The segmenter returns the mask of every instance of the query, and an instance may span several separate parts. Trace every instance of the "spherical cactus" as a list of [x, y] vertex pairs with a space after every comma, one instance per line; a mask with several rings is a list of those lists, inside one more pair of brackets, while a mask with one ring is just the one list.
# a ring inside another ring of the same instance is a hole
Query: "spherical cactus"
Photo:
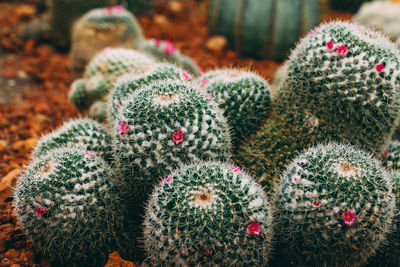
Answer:
[[188, 71], [192, 74], [196, 76], [200, 75], [200, 69], [194, 61], [189, 57], [184, 55], [176, 48], [172, 42], [168, 40], [166, 41], [157, 40], [153, 39], [150, 39], [142, 42], [140, 50], [152, 56], [156, 59], [161, 62], [167, 62], [175, 64], [183, 68]]
[[273, 212], [261, 187], [249, 176], [236, 167], [213, 162], [208, 162], [188, 166], [173, 173], [161, 181], [160, 185], [156, 187], [147, 206], [144, 226], [145, 246], [150, 261], [152, 265], [179, 266], [266, 266], [271, 248], [273, 221], [272, 216]]
[[132, 95], [136, 91], [156, 81], [159, 81], [167, 79], [181, 79], [183, 80], [191, 78], [185, 71], [173, 65], [166, 63], [159, 63], [150, 66], [149, 68], [138, 74], [128, 74], [120, 78], [114, 85], [109, 97], [108, 102], [108, 112], [109, 120], [111, 121], [115, 120], [116, 117], [123, 100]]
[[285, 266], [363, 266], [386, 239], [386, 235], [389, 231], [394, 214], [395, 198], [392, 192], [392, 183], [389, 173], [382, 167], [381, 163], [370, 155], [349, 145], [344, 145], [332, 143], [325, 145], [318, 145], [308, 150], [294, 159], [282, 176], [277, 188], [275, 198], [276, 212], [274, 217], [276, 225], [276, 261]]
[[274, 187], [278, 179], [282, 172], [294, 157], [304, 150], [324, 140], [324, 136], [321, 136], [314, 132], [314, 125], [304, 125], [301, 127], [292, 126], [273, 114], [255, 135], [240, 144], [239, 148], [235, 151], [233, 156], [237, 164], [243, 168], [256, 178], [257, 182], [264, 186], [265, 191], [269, 194], [273, 192]]
[[117, 168], [122, 172], [121, 176], [127, 184], [126, 189], [131, 191], [137, 204], [141, 205], [147, 197], [157, 179], [188, 163], [203, 160], [225, 160], [230, 158], [230, 138], [229, 131], [226, 121], [217, 105], [208, 99], [189, 83], [176, 80], [165, 80], [159, 82], [155, 82], [142, 89], [138, 90], [122, 102], [118, 115], [114, 121], [109, 121], [113, 140], [113, 145]]
[[143, 40], [143, 37], [141, 29], [133, 14], [125, 10], [123, 6], [116, 6], [112, 7], [102, 8], [92, 10], [87, 13], [75, 23], [72, 32], [72, 43], [70, 56], [72, 69], [76, 74], [80, 74], [83, 72], [86, 65], [92, 57], [106, 47], [112, 47], [129, 48], [134, 49], [139, 48], [140, 44]]
[[355, 16], [355, 21], [388, 34], [391, 39], [396, 40], [400, 35], [400, 30], [398, 26], [400, 23], [400, 4], [389, 1], [374, 1], [370, 3], [365, 3], [360, 9]]
[[309, 117], [313, 117], [318, 123], [317, 131], [329, 139], [352, 144], [367, 150], [379, 152], [389, 141], [399, 116], [400, 88], [400, 69], [398, 49], [388, 40], [380, 34], [362, 26], [345, 22], [332, 22], [320, 26], [311, 32], [306, 38], [302, 40], [289, 59], [286, 79], [282, 83], [275, 105], [275, 111], [294, 125], [304, 125]]
[[14, 195], [15, 212], [20, 226], [39, 251], [58, 266], [62, 264], [66, 266], [100, 266], [104, 265], [110, 252], [117, 250], [129, 254], [131, 242], [128, 233], [123, 227], [123, 221], [125, 209], [118, 196], [118, 190], [115, 186], [108, 165], [103, 159], [82, 147], [80, 148], [59, 148], [46, 155], [37, 157], [27, 168], [25, 172], [19, 177]]
[[200, 90], [205, 94], [214, 99], [222, 110], [224, 110], [224, 115], [227, 119], [232, 129], [232, 137], [234, 145], [253, 134], [269, 116], [271, 103], [269, 88], [269, 84], [261, 77], [254, 73], [250, 72], [232, 69], [222, 69], [208, 72], [202, 75], [199, 79]]
[[88, 112], [88, 116], [100, 122], [102, 122], [106, 121], [107, 117], [107, 112], [108, 108], [107, 103], [108, 102], [99, 100], [99, 101], [94, 102], [91, 106]]
[[112, 161], [112, 156], [111, 139], [102, 125], [90, 119], [75, 119], [66, 123], [61, 127], [51, 133], [46, 135], [39, 140], [33, 151], [33, 157], [40, 157], [57, 148], [74, 146], [83, 147], [92, 153], [95, 153], [107, 161]]
[[400, 172], [396, 171], [391, 174], [394, 189], [394, 193], [396, 197], [396, 214], [393, 221], [393, 228], [391, 233], [387, 237], [387, 242], [377, 251], [376, 256], [369, 260], [369, 267], [385, 267], [390, 266], [395, 267], [399, 267], [400, 265], [399, 257], [400, 253], [400, 216], [399, 212], [400, 208]]
[[123, 48], [106, 48], [94, 57], [93, 57], [87, 66], [83, 79], [76, 80], [72, 85], [69, 97], [72, 103], [74, 103], [79, 110], [85, 113], [89, 110], [92, 103], [98, 100], [106, 100], [108, 94], [115, 81], [121, 76], [127, 73], [140, 73], [149, 68], [155, 61], [146, 55], [137, 51]]
[[285, 58], [301, 36], [319, 23], [320, 17], [320, 0], [247, 0], [243, 1], [221, 0], [211, 0], [209, 8], [209, 26], [211, 34], [216, 35], [224, 35], [228, 40], [229, 45], [245, 55], [261, 58], [270, 58], [281, 60]]

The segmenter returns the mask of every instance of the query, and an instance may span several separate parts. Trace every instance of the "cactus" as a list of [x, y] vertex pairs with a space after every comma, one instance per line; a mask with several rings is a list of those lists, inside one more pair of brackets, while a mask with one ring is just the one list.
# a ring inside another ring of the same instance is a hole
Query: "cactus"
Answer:
[[237, 151], [234, 152], [234, 158], [237, 164], [243, 168], [256, 178], [257, 182], [264, 186], [266, 192], [270, 195], [281, 173], [295, 156], [304, 150], [324, 140], [324, 136], [319, 136], [315, 131], [312, 118], [309, 125], [304, 125], [301, 127], [295, 127], [273, 114], [266, 122], [258, 132], [247, 141], [242, 142]]
[[72, 43], [70, 56], [72, 69], [76, 74], [81, 74], [84, 70], [85, 67], [92, 57], [106, 47], [115, 47], [135, 49], [139, 47], [143, 39], [142, 31], [136, 19], [130, 12], [125, 10], [123, 6], [113, 6], [115, 7], [101, 8], [92, 10], [87, 13], [75, 23], [72, 32]]
[[393, 230], [387, 237], [387, 241], [377, 252], [376, 256], [372, 258], [369, 262], [368, 267], [386, 267], [388, 266], [399, 267], [400, 265], [399, 257], [400, 253], [400, 216], [399, 212], [400, 208], [400, 172], [397, 171], [392, 173], [392, 181], [394, 185], [394, 193], [396, 197], [396, 214], [393, 220], [394, 221], [393, 226]]
[[366, 263], [368, 259], [385, 240], [394, 216], [395, 198], [392, 192], [392, 182], [389, 174], [382, 166], [380, 162], [367, 153], [348, 145], [329, 143], [311, 148], [304, 153], [296, 157], [282, 176], [277, 188], [275, 199], [276, 211], [275, 215], [277, 244], [276, 249], [277, 255], [276, 260], [283, 266], [361, 266]]
[[140, 50], [145, 53], [149, 54], [161, 62], [167, 62], [175, 64], [183, 68], [188, 71], [192, 74], [196, 76], [200, 75], [200, 70], [196, 63], [189, 57], [184, 55], [174, 46], [172, 42], [168, 40], [164, 41], [152, 39], [148, 39], [142, 43]]
[[269, 115], [271, 102], [269, 88], [269, 84], [261, 77], [254, 73], [250, 72], [232, 69], [222, 69], [208, 72], [202, 75], [199, 79], [199, 85], [204, 93], [215, 99], [221, 109], [224, 110], [224, 115], [227, 119], [232, 129], [232, 134], [233, 144], [235, 145], [243, 139], [246, 139], [259, 128]]
[[400, 12], [400, 5], [396, 3], [389, 1], [375, 1], [373, 2], [364, 4], [357, 13], [354, 18], [354, 20], [362, 24], [381, 31], [387, 34], [392, 40], [396, 40], [400, 35], [400, 31], [398, 26], [400, 22], [399, 16]]
[[229, 46], [239, 51], [246, 56], [251, 56], [259, 58], [270, 58], [281, 60], [285, 58], [295, 43], [301, 36], [319, 23], [320, 14], [319, 9], [319, 0], [247, 0], [243, 1], [235, 0], [211, 0], [209, 8], [209, 26], [211, 34], [215, 35], [218, 34], [227, 37]]
[[143, 203], [157, 179], [171, 171], [188, 163], [201, 160], [225, 160], [230, 158], [230, 136], [226, 121], [217, 105], [198, 92], [190, 83], [177, 80], [164, 80], [159, 82], [155, 82], [135, 92], [122, 102], [114, 122], [109, 120], [117, 169], [122, 171], [123, 183], [127, 184], [126, 188], [134, 195], [135, 202], [139, 205]]
[[363, 3], [366, 2], [373, 1], [371, 0], [330, 0], [331, 7], [334, 9], [341, 10], [349, 12], [356, 12]]
[[33, 151], [33, 157], [40, 157], [57, 148], [76, 146], [83, 147], [89, 151], [97, 154], [108, 162], [112, 160], [111, 143], [111, 139], [107, 133], [105, 128], [97, 122], [90, 119], [74, 119], [66, 123], [61, 127], [51, 133], [47, 134], [39, 140]]
[[388, 148], [383, 151], [383, 162], [385, 166], [393, 170], [400, 170], [400, 142], [395, 140], [394, 140], [389, 144]]
[[93, 152], [87, 151], [85, 147], [59, 148], [45, 155], [36, 158], [19, 178], [14, 195], [15, 212], [20, 226], [39, 251], [58, 266], [62, 264], [68, 266], [103, 266], [107, 259], [108, 253], [118, 250], [129, 256], [132, 242], [129, 233], [129, 229], [123, 228], [123, 219], [125, 215], [125, 208], [118, 196], [119, 192], [114, 183], [107, 163]]
[[266, 265], [271, 248], [272, 224], [272, 210], [262, 189], [251, 177], [241, 171], [236, 167], [214, 162], [206, 162], [192, 165], [176, 171], [161, 181], [160, 185], [156, 187], [147, 206], [144, 226], [145, 246], [151, 265], [174, 266], [261, 266]]
[[173, 65], [166, 63], [158, 63], [153, 65], [142, 73], [134, 75], [127, 74], [118, 80], [115, 84], [110, 94], [108, 102], [108, 111], [109, 121], [114, 121], [118, 115], [117, 114], [123, 100], [127, 98], [133, 94], [137, 90], [148, 85], [153, 82], [168, 79], [181, 79], [190, 78], [190, 76], [184, 76], [185, 72], [181, 69]]
[[106, 48], [94, 57], [93, 57], [87, 66], [85, 72], [83, 79], [78, 79], [72, 84], [70, 94], [69, 96], [72, 103], [74, 103], [77, 108], [84, 113], [88, 111], [93, 102], [100, 100], [106, 101], [109, 92], [114, 82], [121, 76], [127, 73], [142, 73], [156, 62], [144, 54], [133, 50], [121, 48]]
[[275, 111], [295, 126], [305, 124], [309, 117], [313, 117], [317, 123], [316, 131], [332, 140], [349, 143], [372, 152], [378, 152], [387, 145], [394, 130], [399, 115], [400, 87], [400, 78], [399, 53], [396, 47], [382, 35], [360, 25], [344, 22], [331, 22], [314, 29], [306, 38], [302, 40], [289, 59], [286, 78], [283, 82], [275, 102]]
[[105, 101], [95, 101], [91, 106], [88, 112], [88, 116], [100, 122], [102, 122], [106, 121], [107, 115], [107, 109], [108, 111], [107, 102]]

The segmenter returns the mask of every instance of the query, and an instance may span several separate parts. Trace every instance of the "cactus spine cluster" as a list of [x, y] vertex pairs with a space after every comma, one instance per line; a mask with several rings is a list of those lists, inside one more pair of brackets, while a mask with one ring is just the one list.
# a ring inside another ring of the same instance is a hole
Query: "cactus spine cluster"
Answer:
[[147, 206], [144, 227], [146, 252], [151, 264], [156, 265], [163, 264], [177, 266], [209, 266], [252, 265], [259, 266], [266, 265], [271, 248], [272, 224], [272, 216], [273, 212], [261, 187], [249, 176], [236, 167], [214, 162], [208, 162], [188, 166], [175, 172], [164, 178], [154, 191]]
[[200, 90], [214, 99], [222, 110], [224, 110], [224, 115], [227, 119], [232, 131], [232, 137], [234, 145], [253, 134], [261, 125], [269, 115], [270, 111], [271, 102], [269, 89], [270, 87], [264, 79], [256, 74], [251, 72], [232, 69], [223, 69], [208, 72], [199, 77]]
[[125, 10], [123, 6], [115, 6], [111, 7], [94, 9], [87, 13], [75, 23], [72, 32], [72, 45], [70, 54], [72, 69], [77, 75], [83, 72], [86, 65], [92, 57], [106, 47], [114, 47], [135, 49], [139, 48], [140, 44], [144, 38], [139, 24], [133, 14]]
[[99, 266], [107, 260], [108, 253], [117, 250], [129, 254], [131, 241], [128, 236], [127, 229], [122, 228], [125, 209], [119, 198], [119, 193], [113, 182], [112, 175], [107, 163], [93, 152], [88, 150], [84, 147], [62, 148], [56, 149], [43, 156], [38, 157], [29, 165], [24, 173], [19, 177], [14, 196], [15, 212], [20, 225], [24, 230], [28, 238], [33, 241], [38, 250], [51, 260], [59, 264], [75, 264], [79, 266]]
[[277, 261], [287, 266], [363, 266], [384, 241], [391, 225], [394, 214], [395, 198], [392, 192], [392, 183], [389, 173], [382, 167], [381, 163], [370, 155], [351, 146], [332, 143], [325, 145], [319, 145], [308, 150], [294, 159], [292, 163], [288, 166], [278, 185], [275, 197], [276, 212], [275, 219], [276, 223]]

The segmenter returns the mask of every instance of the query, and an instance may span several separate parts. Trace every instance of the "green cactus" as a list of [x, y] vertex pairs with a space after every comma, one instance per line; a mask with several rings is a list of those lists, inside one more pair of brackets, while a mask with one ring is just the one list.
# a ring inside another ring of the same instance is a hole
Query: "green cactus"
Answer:
[[349, 143], [372, 152], [378, 152], [387, 145], [394, 130], [399, 115], [400, 89], [400, 74], [399, 54], [398, 50], [390, 41], [380, 34], [362, 26], [345, 22], [331, 22], [314, 29], [307, 37], [302, 40], [289, 59], [287, 69], [287, 78], [283, 81], [275, 102], [275, 111], [295, 126], [305, 124], [309, 117], [313, 117], [317, 123], [316, 132], [331, 140]]
[[242, 167], [256, 178], [257, 182], [264, 186], [265, 190], [269, 195], [272, 191], [281, 173], [295, 156], [304, 150], [325, 139], [314, 132], [313, 120], [310, 118], [309, 124], [301, 127], [295, 127], [273, 114], [266, 122], [258, 132], [247, 140], [243, 141], [237, 150], [233, 155], [237, 165]]
[[400, 253], [400, 215], [398, 211], [400, 210], [400, 172], [397, 171], [392, 173], [392, 181], [394, 185], [394, 193], [396, 197], [396, 214], [393, 221], [393, 230], [387, 237], [387, 242], [377, 251], [376, 256], [369, 260], [368, 267], [385, 267], [390, 266], [395, 267], [399, 267], [400, 265], [399, 257]]
[[19, 177], [14, 195], [15, 212], [20, 226], [30, 240], [32, 240], [37, 250], [42, 253], [57, 266], [103, 266], [107, 260], [108, 253], [117, 250], [126, 255], [131, 255], [131, 239], [129, 233], [130, 229], [123, 228], [126, 209], [119, 198], [119, 191], [112, 179], [113, 175], [105, 161], [84, 147], [76, 147], [72, 148], [59, 148], [43, 156], [38, 157], [29, 165], [24, 173]]
[[135, 92], [122, 102], [115, 120], [109, 121], [117, 167], [122, 172], [123, 182], [127, 184], [126, 188], [134, 195], [135, 202], [139, 205], [144, 202], [158, 178], [188, 163], [201, 160], [225, 160], [230, 158], [230, 136], [226, 121], [217, 105], [203, 96], [190, 83], [177, 80], [165, 80], [155, 82]]
[[228, 40], [230, 47], [240, 51], [243, 55], [261, 58], [270, 58], [281, 60], [285, 58], [301, 36], [319, 23], [320, 16], [319, 7], [320, 9], [319, 0], [247, 0], [243, 1], [237, 0], [211, 0], [209, 8], [209, 26], [211, 34], [216, 35], [224, 35]]
[[57, 148], [74, 146], [83, 147], [101, 157], [107, 161], [112, 161], [112, 156], [111, 139], [102, 125], [90, 119], [74, 119], [65, 123], [58, 129], [42, 137], [36, 145], [33, 151], [33, 157], [40, 157]]
[[159, 81], [167, 79], [181, 79], [190, 78], [187, 73], [183, 70], [179, 68], [174, 65], [166, 63], [156, 63], [158, 64], [151, 65], [150, 68], [139, 74], [129, 75], [129, 74], [120, 79], [114, 86], [110, 94], [108, 101], [108, 111], [109, 121], [113, 121], [116, 119], [118, 111], [122, 103], [122, 101], [130, 96], [136, 91], [156, 81]]
[[161, 181], [160, 185], [156, 187], [147, 206], [144, 226], [145, 246], [151, 265], [170, 266], [262, 266], [267, 264], [269, 254], [271, 250], [273, 221], [272, 217], [273, 211], [261, 187], [249, 176], [241, 171], [236, 167], [214, 162], [206, 162], [192, 165], [176, 171]]
[[164, 41], [153, 39], [149, 39], [143, 42], [142, 42], [140, 50], [143, 52], [148, 54], [152, 56], [156, 59], [161, 62], [167, 62], [175, 64], [183, 68], [188, 71], [192, 74], [196, 76], [200, 75], [200, 69], [196, 63], [189, 57], [184, 55], [174, 46], [172, 42], [168, 40]]
[[330, 0], [331, 7], [334, 9], [341, 10], [349, 12], [356, 12], [359, 8], [364, 2], [369, 2], [374, 0]]
[[107, 117], [107, 112], [108, 108], [107, 103], [106, 101], [95, 101], [91, 106], [88, 112], [88, 116], [100, 122], [102, 122], [106, 121]]
[[102, 8], [92, 10], [87, 13], [75, 23], [72, 32], [72, 43], [70, 56], [72, 69], [74, 73], [79, 75], [83, 72], [85, 67], [92, 57], [106, 47], [114, 47], [136, 49], [140, 47], [141, 42], [143, 42], [143, 35], [139, 24], [134, 16], [130, 12], [125, 10], [123, 6], [116, 6], [112, 7]]
[[106, 48], [101, 52], [93, 57], [87, 66], [85, 72], [83, 79], [76, 80], [72, 85], [69, 97], [72, 103], [74, 103], [79, 110], [85, 113], [90, 109], [90, 107], [95, 101], [100, 100], [107, 101], [107, 96], [114, 82], [121, 76], [128, 73], [141, 73], [148, 69], [155, 61], [142, 53], [133, 50], [121, 48]]
[[271, 103], [270, 92], [269, 93], [270, 86], [264, 79], [256, 74], [251, 72], [232, 69], [222, 69], [208, 72], [202, 75], [198, 81], [202, 91], [214, 99], [222, 110], [224, 110], [224, 115], [232, 129], [232, 133], [233, 145], [237, 145], [241, 140], [246, 139], [256, 131], [266, 119], [269, 116]]
[[276, 261], [283, 266], [361, 266], [366, 263], [369, 257], [373, 256], [378, 247], [386, 241], [386, 236], [390, 230], [394, 214], [395, 198], [392, 192], [392, 183], [389, 173], [382, 167], [381, 163], [370, 155], [349, 145], [344, 145], [333, 143], [329, 143], [325, 145], [319, 145], [308, 150], [294, 159], [282, 176], [275, 195], [276, 214], [274, 218], [276, 223]]

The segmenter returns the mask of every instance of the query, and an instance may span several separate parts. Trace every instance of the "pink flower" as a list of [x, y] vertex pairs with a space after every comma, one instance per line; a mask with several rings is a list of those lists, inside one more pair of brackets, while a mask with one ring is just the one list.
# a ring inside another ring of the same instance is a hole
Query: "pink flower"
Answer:
[[201, 80], [200, 85], [202, 87], [208, 84], [208, 79], [205, 79], [205, 78]]
[[200, 73], [205, 73], [206, 71], [207, 70], [203, 67], [200, 67]]
[[22, 206], [17, 207], [22, 211], [25, 212], [27, 210]]
[[104, 53], [107, 53], [111, 51], [111, 47], [105, 47], [103, 50]]
[[118, 134], [127, 134], [127, 130], [129, 129], [129, 125], [124, 121], [124, 122], [118, 124]]
[[348, 54], [348, 50], [347, 46], [343, 45], [340, 45], [337, 50], [337, 53], [342, 56], [346, 56]]
[[333, 41], [330, 41], [326, 43], [326, 47], [330, 50], [332, 50], [334, 46], [334, 45]]
[[154, 45], [157, 47], [159, 47], [161, 42], [159, 39], [155, 39], [154, 41]]
[[321, 205], [321, 201], [319, 200], [315, 200], [314, 202], [313, 200], [313, 204], [315, 207], [319, 207]]
[[36, 210], [35, 214], [41, 216], [46, 212], [45, 208], [41, 207], [38, 207]]
[[107, 7], [107, 12], [110, 16], [111, 15], [113, 11], [113, 7]]
[[121, 107], [120, 106], [119, 103], [115, 102], [114, 106], [117, 108]]
[[389, 156], [389, 152], [387, 148], [386, 150], [382, 151], [384, 152], [382, 153], [385, 158], [387, 158]]
[[259, 235], [261, 233], [261, 229], [260, 224], [256, 222], [252, 222], [247, 228], [247, 233], [253, 235]]
[[167, 54], [171, 54], [175, 52], [176, 50], [176, 48], [170, 40], [167, 40], [166, 43], [166, 47], [165, 45], [164, 52]]
[[193, 77], [189, 72], [185, 71], [184, 70], [181, 74], [181, 79], [187, 80], [191, 80]]
[[115, 5], [113, 8], [115, 11], [120, 12], [124, 11], [125, 10], [124, 6], [120, 5]]
[[376, 70], [379, 72], [382, 72], [384, 70], [385, 66], [383, 64], [379, 64], [376, 66]]
[[182, 131], [181, 130], [177, 130], [173, 135], [172, 138], [176, 145], [177, 144], [178, 144], [182, 142], [183, 140], [184, 135]]
[[349, 211], [343, 213], [342, 216], [343, 219], [346, 225], [352, 226], [357, 219], [358, 219], [354, 213], [350, 210], [347, 210]]
[[310, 32], [309, 35], [310, 36], [314, 36], [319, 32], [319, 28], [316, 28]]
[[296, 175], [296, 176], [293, 177], [293, 181], [297, 183], [301, 181], [301, 177], [300, 177]]
[[164, 185], [166, 183], [171, 183], [172, 181], [172, 177], [170, 174], [169, 176], [161, 181], [161, 185]]
[[209, 249], [207, 249], [205, 253], [207, 254], [205, 255], [210, 255], [211, 254], [211, 250]]
[[210, 95], [209, 94], [207, 91], [200, 91], [199, 94], [201, 94], [205, 96], [208, 100], [215, 101], [215, 99]]
[[237, 166], [230, 165], [230, 167], [234, 173], [236, 173], [240, 171], [242, 169], [239, 167], [235, 167]]
[[86, 149], [85, 154], [88, 155], [90, 157], [94, 157], [96, 154], [94, 152], [87, 150]]

